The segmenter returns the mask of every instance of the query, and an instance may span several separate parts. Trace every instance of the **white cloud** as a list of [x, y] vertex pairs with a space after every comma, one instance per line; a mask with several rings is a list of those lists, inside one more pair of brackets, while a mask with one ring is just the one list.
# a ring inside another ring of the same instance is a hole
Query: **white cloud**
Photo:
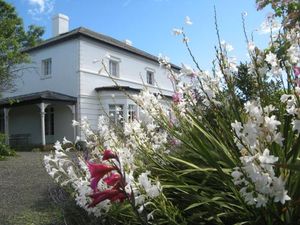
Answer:
[[41, 19], [42, 16], [50, 14], [53, 11], [54, 5], [55, 0], [28, 0], [29, 4], [31, 7], [28, 11], [28, 12], [33, 18], [34, 19], [38, 20]]

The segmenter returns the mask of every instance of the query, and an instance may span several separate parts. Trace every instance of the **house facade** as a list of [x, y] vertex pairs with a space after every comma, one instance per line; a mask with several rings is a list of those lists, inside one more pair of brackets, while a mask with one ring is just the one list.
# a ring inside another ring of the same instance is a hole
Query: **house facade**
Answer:
[[[83, 117], [87, 117], [92, 127], [96, 129], [99, 115], [108, 115], [111, 121], [118, 122], [118, 116], [126, 120], [139, 116], [139, 109], [134, 103], [124, 92], [131, 94], [138, 93], [145, 85], [150, 91], [162, 93], [167, 96], [172, 96], [172, 84], [168, 77], [168, 72], [158, 64], [158, 58], [132, 46], [129, 41], [122, 42], [82, 27], [68, 31], [68, 17], [60, 14], [53, 18], [53, 37], [26, 51], [30, 56], [31, 62], [27, 69], [22, 70], [22, 75], [16, 82], [16, 90], [12, 92], [4, 92], [0, 101], [1, 113], [0, 129], [7, 135], [7, 143], [14, 145], [24, 144], [41, 145], [52, 143], [65, 137], [71, 140], [80, 135], [80, 131], [72, 127], [72, 120], [79, 120]], [[179, 67], [172, 65], [172, 69], [179, 71]]]

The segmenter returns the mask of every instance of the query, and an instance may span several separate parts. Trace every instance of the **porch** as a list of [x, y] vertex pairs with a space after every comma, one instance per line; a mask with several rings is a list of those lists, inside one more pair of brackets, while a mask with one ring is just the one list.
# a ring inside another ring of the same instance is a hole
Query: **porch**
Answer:
[[76, 130], [72, 125], [72, 120], [75, 120], [77, 115], [76, 110], [76, 105], [77, 99], [74, 97], [51, 91], [46, 91], [42, 92], [34, 93], [28, 95], [16, 96], [12, 98], [7, 98], [0, 101], [0, 106], [1, 110], [0, 117], [0, 131], [6, 134], [6, 143], [13, 147], [43, 145], [52, 144], [57, 140], [62, 140], [64, 136], [71, 141], [75, 140], [77, 134]]

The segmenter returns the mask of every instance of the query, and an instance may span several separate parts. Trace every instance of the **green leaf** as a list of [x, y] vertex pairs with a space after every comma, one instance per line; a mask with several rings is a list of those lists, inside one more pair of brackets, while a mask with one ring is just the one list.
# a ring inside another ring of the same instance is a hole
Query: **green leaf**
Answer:
[[296, 161], [298, 162], [287, 164], [276, 164], [275, 166], [282, 168], [286, 168], [287, 169], [296, 171], [300, 171], [300, 160]]

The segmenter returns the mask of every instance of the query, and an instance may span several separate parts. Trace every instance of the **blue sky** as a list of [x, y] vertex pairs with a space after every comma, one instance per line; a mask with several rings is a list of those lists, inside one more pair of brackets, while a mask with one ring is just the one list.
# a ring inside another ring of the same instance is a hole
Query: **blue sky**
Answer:
[[189, 57], [185, 48], [180, 38], [172, 35], [172, 28], [179, 28], [183, 26], [185, 17], [189, 16], [193, 22], [193, 26], [185, 26], [185, 30], [190, 40], [190, 45], [200, 65], [204, 69], [209, 69], [214, 56], [214, 47], [217, 42], [216, 33], [214, 23], [214, 4], [216, 7], [221, 39], [233, 45], [234, 50], [231, 54], [244, 61], [246, 58], [246, 46], [242, 28], [241, 12], [247, 12], [246, 22], [247, 24], [247, 32], [254, 32], [254, 39], [256, 44], [261, 47], [266, 46], [268, 35], [256, 31], [267, 15], [268, 9], [258, 12], [256, 11], [255, 0], [6, 0], [16, 7], [18, 14], [23, 18], [25, 25], [34, 24], [45, 27], [46, 31], [44, 38], [46, 39], [51, 37], [51, 17], [59, 12], [68, 15], [70, 19], [70, 29], [74, 29], [80, 26], [86, 27], [93, 30], [110, 36], [119, 40], [123, 40], [127, 39], [131, 40], [134, 46], [152, 54], [157, 56], [160, 53], [169, 57], [173, 63], [180, 65], [181, 62], [188, 64], [193, 66], [192, 61]]

